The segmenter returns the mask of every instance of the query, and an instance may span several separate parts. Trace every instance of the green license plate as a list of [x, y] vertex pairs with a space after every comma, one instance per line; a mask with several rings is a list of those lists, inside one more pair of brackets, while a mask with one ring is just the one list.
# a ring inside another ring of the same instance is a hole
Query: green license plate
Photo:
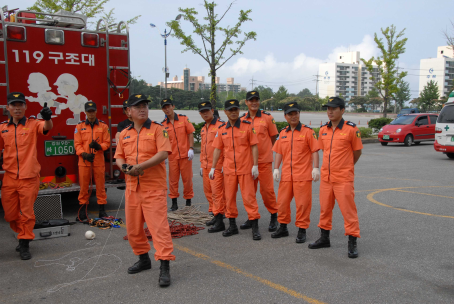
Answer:
[[451, 142], [454, 142], [454, 136], [451, 137]]
[[45, 141], [45, 156], [55, 156], [70, 155], [75, 155], [74, 140], [56, 140], [54, 141]]
[[384, 139], [386, 140], [389, 139], [389, 135], [384, 135], [383, 138]]

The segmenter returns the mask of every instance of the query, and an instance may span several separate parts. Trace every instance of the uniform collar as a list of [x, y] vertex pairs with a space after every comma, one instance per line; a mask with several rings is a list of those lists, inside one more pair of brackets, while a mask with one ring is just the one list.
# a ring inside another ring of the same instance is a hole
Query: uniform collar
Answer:
[[[344, 123], [344, 119], [342, 118], [339, 123], [337, 127], [338, 128], [342, 130], [343, 125]], [[330, 128], [332, 127], [332, 123], [331, 121], [328, 123], [328, 127]]]
[[211, 125], [215, 125], [218, 119], [215, 115], [213, 119], [210, 124]]
[[[238, 118], [234, 125], [234, 127], [240, 128], [241, 120]], [[228, 121], [226, 126], [227, 130], [230, 126], [231, 127], [230, 121]]]
[[[24, 127], [26, 123], [26, 119], [27, 120], [25, 116], [23, 117], [19, 120], [18, 125], [21, 124], [22, 124]], [[13, 124], [14, 124], [13, 119], [11, 116], [9, 123], [8, 121], [8, 125]]]
[[[178, 116], [174, 111], [174, 120], [176, 121], [180, 120], [178, 118]], [[168, 117], [166, 116], [167, 123], [170, 123], [170, 121]]]
[[[261, 117], [261, 110], [258, 110], [255, 117]], [[250, 118], [251, 117], [249, 111], [248, 112], [248, 113], [246, 117], [246, 118]]]
[[[148, 118], [143, 125], [143, 127], [148, 128], [146, 129], [150, 129], [152, 121]], [[131, 126], [130, 124], [128, 128], [127, 129], [127, 130], [131, 130], [134, 126], [134, 122], [132, 121], [131, 121]]]
[[[301, 131], [302, 126], [301, 122], [299, 122], [295, 129], [298, 131]], [[287, 132], [291, 131], [291, 127], [290, 124], [287, 128], [286, 132]]]
[[[94, 124], [99, 125], [99, 122], [97, 118], [96, 117]], [[86, 125], [90, 124], [89, 120], [87, 119], [86, 118], [85, 123]]]

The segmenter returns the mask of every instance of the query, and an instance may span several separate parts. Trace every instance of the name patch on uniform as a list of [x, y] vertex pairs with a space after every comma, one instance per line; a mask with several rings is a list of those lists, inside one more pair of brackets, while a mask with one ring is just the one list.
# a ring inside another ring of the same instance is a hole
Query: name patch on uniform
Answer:
[[123, 138], [125, 139], [123, 140], [128, 139], [130, 138], [130, 136], [127, 136]]
[[88, 130], [86, 128], [82, 128], [81, 131], [86, 130]]
[[165, 129], [168, 129], [170, 127], [165, 127]]
[[3, 130], [2, 133], [10, 132], [9, 131], [9, 130]]
[[287, 138], [287, 136], [282, 136], [282, 140], [283, 139]]
[[328, 135], [327, 134], [327, 133], [323, 133], [322, 136]]
[[205, 130], [201, 130], [201, 133], [205, 132], [203, 131]]
[[222, 133], [222, 135], [227, 135], [227, 133]]

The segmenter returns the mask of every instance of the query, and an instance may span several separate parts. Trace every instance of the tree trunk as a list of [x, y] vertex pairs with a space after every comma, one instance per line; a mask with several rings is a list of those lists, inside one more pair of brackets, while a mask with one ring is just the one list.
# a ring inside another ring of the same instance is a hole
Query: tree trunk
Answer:
[[212, 104], [213, 109], [216, 109], [217, 96], [216, 77], [216, 70], [213, 66], [211, 69], [211, 82], [210, 97], [210, 101]]
[[386, 119], [387, 115], [387, 111], [388, 97], [386, 97], [384, 98], [384, 102], [383, 117], [385, 117]]

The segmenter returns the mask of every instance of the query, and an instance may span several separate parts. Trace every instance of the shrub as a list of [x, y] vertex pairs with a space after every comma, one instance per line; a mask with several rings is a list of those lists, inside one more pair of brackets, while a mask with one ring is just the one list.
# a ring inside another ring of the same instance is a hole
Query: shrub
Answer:
[[288, 126], [288, 123], [286, 122], [276, 122], [276, 126], [279, 133], [283, 128]]
[[390, 122], [394, 120], [392, 118], [388, 118], [382, 117], [383, 118], [379, 118], [371, 119], [369, 122], [369, 128], [378, 130], [382, 128], [384, 126], [390, 123]]
[[364, 113], [368, 111], [364, 108], [359, 108], [355, 110], [357, 111], [355, 112], [360, 113]]
[[192, 123], [195, 129], [194, 136], [195, 141], [199, 143], [200, 141], [201, 143], [201, 132], [202, 126], [203, 126], [205, 122], [203, 122], [196, 124], [197, 123]]
[[359, 127], [359, 129], [361, 133], [361, 138], [367, 138], [372, 137], [372, 134], [373, 132], [371, 128], [361, 127]]

